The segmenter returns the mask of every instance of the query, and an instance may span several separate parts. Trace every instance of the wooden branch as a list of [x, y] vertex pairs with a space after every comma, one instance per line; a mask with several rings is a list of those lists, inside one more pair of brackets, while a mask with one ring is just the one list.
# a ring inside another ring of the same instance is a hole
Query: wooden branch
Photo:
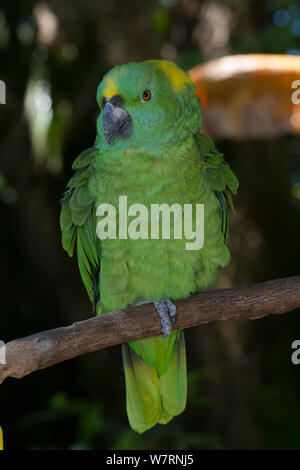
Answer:
[[[0, 384], [7, 377], [21, 378], [33, 372], [81, 355], [133, 340], [140, 339], [161, 334], [160, 319], [152, 304], [147, 304], [142, 306], [122, 311], [116, 311], [75, 323], [69, 326], [45, 331], [23, 338], [14, 340], [6, 344], [6, 365], [0, 364]], [[178, 313], [178, 319], [174, 327], [178, 330], [218, 320], [226, 320], [233, 319], [237, 320], [258, 319], [271, 314], [282, 314], [300, 307], [300, 276], [296, 276], [239, 288], [209, 291], [197, 293], [182, 301], [176, 302]]]

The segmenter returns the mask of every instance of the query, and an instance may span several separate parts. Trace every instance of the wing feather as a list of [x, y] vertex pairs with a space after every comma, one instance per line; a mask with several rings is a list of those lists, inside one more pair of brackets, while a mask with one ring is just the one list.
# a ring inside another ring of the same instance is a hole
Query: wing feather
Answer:
[[201, 159], [203, 163], [208, 182], [215, 193], [220, 205], [220, 207], [222, 222], [221, 230], [224, 237], [225, 242], [227, 242], [228, 234], [227, 202], [234, 213], [234, 207], [232, 199], [232, 194], [236, 194], [239, 185], [238, 180], [228, 164], [224, 161], [224, 155], [217, 150], [213, 141], [207, 136], [199, 133], [196, 137], [197, 144], [199, 148]]
[[72, 169], [76, 170], [74, 175], [69, 182], [66, 191], [62, 200], [62, 206], [60, 218], [60, 222], [62, 233], [62, 240], [63, 248], [67, 251], [70, 256], [73, 256], [75, 245], [77, 254], [80, 273], [84, 284], [95, 309], [96, 305], [100, 298], [100, 268], [101, 250], [100, 241], [96, 235], [96, 226], [95, 201], [89, 189], [88, 182], [93, 169], [91, 164], [97, 150], [93, 147], [84, 151], [77, 157], [72, 166]]

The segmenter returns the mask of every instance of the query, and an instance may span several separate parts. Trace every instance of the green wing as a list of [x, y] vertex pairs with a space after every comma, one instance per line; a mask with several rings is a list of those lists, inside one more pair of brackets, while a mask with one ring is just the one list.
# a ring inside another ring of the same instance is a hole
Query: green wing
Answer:
[[227, 242], [228, 234], [227, 207], [227, 202], [231, 208], [235, 213], [232, 198], [232, 194], [236, 194], [238, 189], [239, 183], [236, 177], [229, 166], [224, 159], [224, 155], [217, 150], [213, 141], [207, 136], [199, 133], [196, 137], [197, 144], [199, 148], [201, 157], [209, 184], [219, 200], [221, 213], [222, 213], [222, 231], [225, 242]]
[[72, 166], [72, 170], [77, 170], [69, 182], [65, 193], [62, 200], [62, 207], [60, 219], [60, 223], [62, 232], [62, 246], [72, 256], [76, 245], [77, 251], [78, 263], [81, 276], [89, 296], [95, 308], [100, 296], [100, 287], [99, 283], [100, 267], [100, 257], [101, 253], [100, 241], [96, 235], [96, 213], [95, 202], [89, 190], [88, 183], [90, 177], [93, 170], [91, 164], [95, 156], [96, 149], [93, 147], [83, 152], [77, 157]]

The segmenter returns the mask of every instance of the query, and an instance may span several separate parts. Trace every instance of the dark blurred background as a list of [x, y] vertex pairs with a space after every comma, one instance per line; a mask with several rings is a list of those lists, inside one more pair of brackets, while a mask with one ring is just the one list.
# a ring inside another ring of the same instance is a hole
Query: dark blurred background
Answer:
[[[175, 61], [186, 70], [213, 58], [236, 53], [267, 53], [300, 54], [300, 7], [290, 0], [150, 0], [146, 2], [117, 0], [31, 1], [14, 2], [2, 0], [0, 8], [0, 79], [6, 82], [6, 105], [0, 105], [0, 338], [5, 342], [43, 330], [66, 325], [90, 316], [91, 307], [81, 282], [76, 260], [70, 259], [61, 247], [59, 223], [60, 199], [71, 173], [71, 163], [82, 150], [93, 145], [95, 137], [96, 89], [103, 75], [115, 64], [152, 58], [163, 58]], [[186, 331], [189, 381], [188, 405], [185, 412], [166, 426], [158, 426], [143, 435], [136, 434], [129, 428], [125, 408], [125, 390], [123, 376], [106, 351], [91, 354], [35, 373], [20, 380], [8, 379], [0, 386], [0, 419], [7, 449], [245, 449], [262, 448], [273, 449], [300, 448], [300, 368], [291, 363], [291, 342], [300, 337], [299, 310], [285, 315], [254, 321], [229, 321], [200, 326]], [[233, 287], [281, 277], [299, 274], [300, 188], [300, 138], [288, 133], [279, 137], [244, 140], [217, 140], [217, 147], [222, 150], [240, 180], [240, 191], [235, 200], [238, 215], [230, 217], [230, 234], [231, 264], [219, 274], [215, 287]]]

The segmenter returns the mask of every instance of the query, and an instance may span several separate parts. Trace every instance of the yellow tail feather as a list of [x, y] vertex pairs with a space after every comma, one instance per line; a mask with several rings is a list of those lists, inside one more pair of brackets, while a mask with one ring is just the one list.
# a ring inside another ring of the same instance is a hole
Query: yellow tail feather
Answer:
[[[129, 423], [134, 431], [141, 433], [149, 429], [158, 423], [165, 424], [171, 420], [174, 416], [179, 414], [185, 409], [187, 390], [185, 345], [183, 331], [176, 332], [176, 338], [170, 360], [167, 368], [164, 374], [159, 375], [160, 367], [155, 367], [151, 365], [147, 365], [139, 354], [128, 344], [122, 345], [123, 361], [125, 374], [126, 390], [126, 404]], [[155, 337], [152, 342], [151, 347], [155, 347]], [[157, 337], [158, 342], [161, 343], [161, 338]], [[145, 343], [149, 346], [149, 342]]]

